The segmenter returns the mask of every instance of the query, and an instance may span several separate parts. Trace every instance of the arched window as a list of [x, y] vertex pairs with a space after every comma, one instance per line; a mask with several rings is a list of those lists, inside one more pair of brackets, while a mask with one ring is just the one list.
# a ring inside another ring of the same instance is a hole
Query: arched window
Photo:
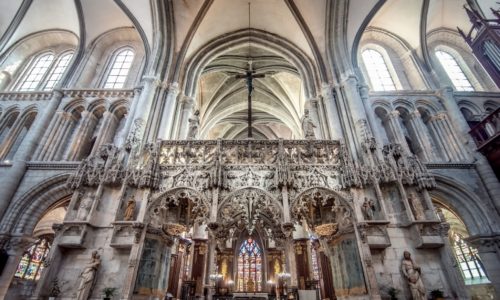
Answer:
[[[238, 260], [238, 277], [237, 286], [239, 291], [247, 291], [249, 292], [262, 291], [261, 280], [262, 282], [262, 252], [256, 241], [250, 237], [242, 243], [239, 251]], [[249, 286], [253, 281], [253, 291], [251, 286]]]
[[453, 249], [457, 259], [457, 261], [463, 276], [466, 284], [488, 282], [487, 278], [477, 254], [477, 249], [473, 248], [466, 244], [461, 235], [457, 233], [452, 233], [451, 238], [453, 245]]
[[363, 61], [367, 71], [371, 84], [372, 89], [375, 91], [391, 91], [396, 90], [395, 84], [393, 79], [389, 71], [386, 63], [381, 53], [375, 50], [371, 49], [367, 49], [362, 52]]
[[120, 51], [116, 54], [112, 62], [111, 67], [107, 76], [104, 86], [105, 89], [118, 89], [123, 88], [133, 61], [134, 57], [134, 52], [130, 49], [127, 48]]
[[16, 89], [18, 91], [32, 91], [37, 90], [45, 75], [49, 69], [54, 59], [54, 55], [51, 53], [45, 53], [36, 58], [34, 62], [27, 67], [29, 68], [25, 71], [25, 75], [19, 83]]
[[50, 250], [52, 242], [48, 236], [44, 236], [39, 238], [36, 242], [27, 249], [23, 255], [16, 271], [15, 276], [17, 278], [28, 280], [32, 280], [37, 281], [40, 277], [42, 271], [44, 267], [44, 263]]
[[446, 72], [455, 87], [457, 91], [475, 91], [469, 80], [466, 76], [454, 57], [450, 54], [444, 51], [439, 50], [435, 52], [436, 56]]
[[61, 78], [69, 64], [73, 55], [73, 52], [67, 52], [60, 56], [60, 58], [58, 59], [56, 64], [52, 69], [49, 75], [45, 84], [44, 91], [51, 91]]

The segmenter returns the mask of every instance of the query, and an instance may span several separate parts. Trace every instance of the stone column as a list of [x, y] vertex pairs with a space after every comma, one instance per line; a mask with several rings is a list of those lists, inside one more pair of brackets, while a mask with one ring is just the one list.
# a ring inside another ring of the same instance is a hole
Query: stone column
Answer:
[[93, 147], [91, 154], [95, 154], [99, 150], [100, 146], [109, 142], [111, 134], [116, 128], [117, 122], [116, 118], [114, 114], [108, 111], [105, 111], [102, 117], [102, 123], [97, 134], [96, 140]]
[[34, 151], [38, 144], [40, 138], [48, 126], [63, 97], [63, 93], [59, 91], [55, 90], [51, 99], [45, 107], [43, 111], [38, 114], [28, 133], [20, 146], [17, 154], [10, 169], [3, 174], [7, 175], [0, 181], [0, 190], [2, 191], [0, 194], [0, 219], [2, 218], [8, 206], [24, 175], [26, 168], [26, 161], [30, 159]]
[[208, 250], [207, 240], [201, 239], [193, 239], [194, 244], [193, 251], [193, 259], [191, 275], [191, 280], [196, 281], [195, 295], [198, 297], [203, 297], [203, 289], [205, 281], [206, 274], [205, 273], [205, 267], [207, 262]]
[[416, 110], [409, 113], [407, 121], [409, 129], [411, 130], [418, 143], [419, 150], [419, 154], [421, 158], [428, 162], [436, 161], [437, 157], [435, 153], [429, 136], [427, 133], [426, 127], [421, 118], [421, 116], [418, 110]]
[[363, 103], [366, 114], [367, 119], [371, 129], [372, 129], [372, 133], [375, 138], [376, 141], [380, 144], [382, 144], [383, 138], [382, 140], [382, 135], [380, 131], [381, 129], [380, 125], [377, 123], [375, 115], [369, 99], [369, 88], [367, 85], [363, 85], [359, 87], [359, 91], [361, 99]]
[[54, 137], [59, 130], [64, 119], [65, 112], [59, 111], [55, 114], [55, 118], [51, 122], [48, 128], [43, 137], [39, 146], [36, 150], [33, 156], [34, 160], [42, 160], [48, 149], [53, 143]]
[[18, 117], [12, 126], [11, 126], [9, 131], [0, 145], [0, 159], [5, 159], [11, 148], [15, 142], [20, 132], [21, 127], [23, 126], [25, 121], [23, 117]]
[[33, 238], [26, 236], [18, 236], [16, 237], [11, 237], [10, 239], [7, 237], [2, 238], [5, 247], [9, 256], [6, 264], [0, 277], [0, 299], [4, 299], [6, 295], [12, 280], [13, 279], [22, 256], [27, 247], [34, 242]]
[[334, 87], [332, 84], [328, 84], [324, 83], [322, 87], [322, 96], [327, 118], [327, 124], [329, 129], [330, 135], [330, 139], [339, 140], [343, 139], [343, 134], [342, 127], [340, 121], [340, 116], [338, 112], [337, 101], [335, 97], [334, 91]]
[[392, 142], [400, 144], [407, 153], [410, 153], [410, 151], [401, 127], [400, 120], [400, 115], [399, 111], [395, 110], [390, 112], [389, 112], [383, 121], [384, 121], [385, 125], [389, 128], [388, 132], [391, 136]]
[[128, 136], [130, 129], [132, 125], [133, 117], [137, 108], [140, 96], [142, 89], [142, 87], [138, 87], [134, 88], [134, 95], [131, 101], [129, 110], [125, 117], [126, 117], [125, 125], [119, 134], [120, 134], [117, 140], [117, 145], [115, 146], [121, 147], [125, 142], [127, 136]]
[[325, 122], [322, 122], [322, 121], [318, 107], [318, 99], [316, 98], [311, 98], [306, 104], [306, 108], [308, 108], [310, 112], [310, 116], [316, 128], [314, 128], [316, 138], [319, 139], [325, 139], [326, 134], [324, 126], [325, 126]]
[[302, 290], [306, 290], [306, 282], [310, 280], [309, 263], [309, 259], [307, 253], [307, 243], [308, 239], [298, 239], [294, 241], [294, 246], [295, 258], [297, 277], [298, 288]]
[[486, 187], [487, 191], [495, 206], [498, 214], [500, 214], [500, 194], [500, 184], [495, 175], [490, 165], [484, 156], [476, 150], [475, 144], [472, 138], [468, 133], [470, 129], [457, 104], [454, 97], [452, 87], [446, 87], [438, 92], [438, 96], [443, 99], [442, 103], [449, 114], [451, 123], [453, 127], [459, 134], [464, 149], [468, 149], [471, 152], [476, 164], [476, 168], [480, 176]]
[[436, 137], [436, 140], [440, 140], [441, 145], [443, 149], [444, 154], [449, 158], [449, 160], [457, 162], [462, 160], [461, 157], [458, 146], [456, 142], [451, 134], [447, 129], [446, 120], [446, 113], [440, 112], [435, 115], [430, 117], [428, 121]]
[[168, 89], [165, 101], [163, 108], [158, 137], [160, 139], [167, 140], [171, 138], [173, 133], [172, 131], [174, 127], [174, 115], [176, 107], [177, 99], [179, 92], [179, 88], [178, 83], [175, 82], [168, 85]]
[[75, 130], [73, 137], [74, 137], [69, 146], [67, 150], [64, 158], [69, 161], [78, 160], [83, 147], [88, 143], [88, 138], [89, 134], [91, 134], [97, 120], [97, 119], [93, 113], [86, 111], [81, 113], [82, 116], [80, 122]]
[[477, 248], [479, 256], [481, 260], [482, 264], [489, 279], [495, 290], [496, 298], [500, 299], [500, 235], [495, 235], [493, 236], [475, 236], [467, 238], [467, 241]]
[[180, 114], [178, 120], [178, 128], [177, 132], [178, 132], [177, 138], [180, 139], [186, 139], [189, 126], [189, 119], [193, 113], [193, 110], [195, 105], [195, 101], [193, 98], [185, 96], [182, 100], [180, 104], [181, 105], [180, 110]]

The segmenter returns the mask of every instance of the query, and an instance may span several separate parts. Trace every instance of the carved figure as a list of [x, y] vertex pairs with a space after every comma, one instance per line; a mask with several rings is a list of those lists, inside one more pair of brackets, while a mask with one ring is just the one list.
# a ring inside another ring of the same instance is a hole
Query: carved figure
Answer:
[[365, 197], [361, 209], [365, 220], [373, 220], [374, 218], [374, 214], [375, 208], [374, 201]]
[[129, 221], [133, 220], [134, 216], [134, 212], [135, 210], [136, 204], [134, 200], [130, 200], [127, 202], [127, 206], [124, 213], [124, 218], [122, 218], [126, 221]]
[[421, 220], [425, 219], [425, 215], [424, 208], [421, 203], [420, 199], [414, 194], [413, 193], [408, 197], [409, 203], [413, 211], [415, 219], [417, 220]]
[[316, 139], [314, 128], [316, 128], [316, 126], [313, 122], [309, 115], [309, 110], [305, 108], [304, 115], [301, 122], [302, 126], [303, 135], [305, 139]]
[[199, 127], [199, 110], [196, 110], [191, 118], [188, 119], [189, 123], [189, 128], [188, 132], [187, 137], [188, 140], [192, 140], [197, 138]]
[[93, 201], [92, 197], [90, 195], [86, 194], [80, 203], [77, 214], [77, 219], [80, 220], [84, 221], [86, 220], [91, 208]]
[[407, 251], [405, 251], [401, 266], [403, 274], [409, 285], [411, 293], [413, 300], [425, 300], [426, 298], [425, 286], [424, 285], [421, 278], [421, 268], [416, 264], [414, 262], [411, 258], [411, 254]]
[[100, 257], [97, 251], [93, 251], [91, 255], [90, 261], [85, 267], [81, 274], [80, 273], [81, 280], [77, 290], [77, 300], [87, 300], [90, 294], [93, 287], [96, 275], [101, 262]]

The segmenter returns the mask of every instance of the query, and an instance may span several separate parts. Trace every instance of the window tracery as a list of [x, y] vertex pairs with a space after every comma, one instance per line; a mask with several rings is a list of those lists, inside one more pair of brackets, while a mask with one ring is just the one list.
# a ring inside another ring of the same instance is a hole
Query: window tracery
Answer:
[[118, 89], [123, 88], [132, 64], [134, 57], [134, 52], [130, 48], [126, 48], [121, 50], [117, 52], [112, 61], [110, 69], [105, 81], [104, 86], [105, 89]]
[[366, 67], [373, 91], [391, 91], [396, 90], [396, 86], [385, 61], [381, 53], [375, 50], [371, 49], [367, 49], [362, 52], [363, 61]]
[[483, 269], [482, 264], [478, 256], [478, 250], [470, 246], [464, 241], [462, 236], [457, 233], [453, 233], [451, 237], [453, 249], [460, 269], [463, 276], [466, 284], [480, 283], [485, 282], [489, 282]]
[[36, 58], [34, 62], [28, 66], [25, 72], [25, 76], [24, 76], [16, 89], [18, 91], [32, 91], [37, 90], [46, 74], [53, 62], [55, 57], [52, 53], [45, 53]]
[[447, 52], [440, 50], [435, 51], [436, 56], [443, 67], [445, 71], [455, 87], [459, 91], [474, 91], [474, 88], [455, 58]]
[[261, 291], [262, 289], [261, 285], [262, 277], [262, 252], [255, 240], [250, 237], [242, 243], [242, 244], [239, 250], [238, 261], [238, 279], [237, 286], [239, 291], [249, 291], [251, 288], [251, 282], [253, 282], [254, 291]]
[[41, 273], [45, 267], [44, 264], [50, 250], [52, 243], [52, 239], [48, 236], [44, 236], [39, 238], [36, 242], [27, 249], [23, 255], [19, 263], [14, 277], [27, 280], [37, 281], [40, 277]]
[[73, 52], [68, 52], [63, 54], [62, 54], [57, 61], [56, 65], [51, 69], [50, 73], [47, 78], [48, 78], [46, 82], [45, 86], [43, 90], [48, 91], [52, 90], [62, 77], [62, 76], [69, 65], [70, 62], [73, 56]]

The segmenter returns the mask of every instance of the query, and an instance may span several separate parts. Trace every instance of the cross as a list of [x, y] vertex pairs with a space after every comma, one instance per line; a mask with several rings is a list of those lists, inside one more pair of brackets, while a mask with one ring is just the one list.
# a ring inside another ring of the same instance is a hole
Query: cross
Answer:
[[238, 79], [246, 79], [246, 83], [248, 90], [248, 138], [252, 138], [252, 114], [251, 97], [253, 89], [253, 79], [257, 78], [261, 78], [265, 77], [265, 74], [255, 74], [255, 72], [252, 67], [252, 63], [251, 59], [248, 63], [248, 68], [245, 74], [241, 74], [234, 76]]

